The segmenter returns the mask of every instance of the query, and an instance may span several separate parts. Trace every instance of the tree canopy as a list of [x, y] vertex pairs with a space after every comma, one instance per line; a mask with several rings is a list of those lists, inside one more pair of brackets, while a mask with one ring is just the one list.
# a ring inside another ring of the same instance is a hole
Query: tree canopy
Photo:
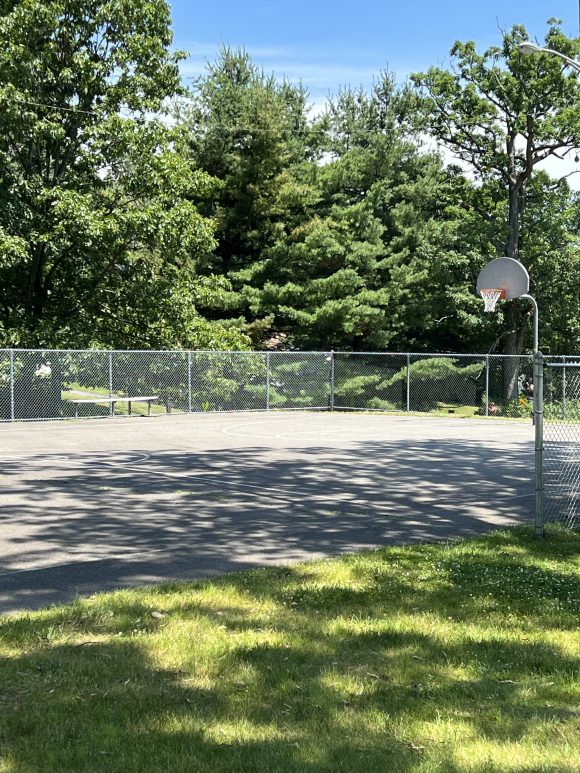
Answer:
[[[0, 0], [0, 327], [0, 345], [139, 348], [315, 348], [441, 351], [522, 351], [529, 343], [529, 312], [524, 303], [505, 304], [498, 315], [484, 315], [474, 291], [478, 271], [490, 259], [507, 253], [527, 265], [542, 308], [542, 345], [554, 351], [573, 351], [579, 341], [579, 200], [565, 180], [554, 180], [541, 170], [541, 162], [580, 146], [580, 87], [577, 76], [551, 55], [524, 56], [517, 45], [528, 37], [520, 25], [503, 34], [499, 45], [480, 53], [472, 42], [454, 44], [451, 69], [432, 68], [400, 86], [388, 72], [378, 73], [371, 90], [348, 87], [329, 99], [323, 113], [312, 114], [305, 89], [262, 72], [245, 51], [225, 48], [189, 89], [180, 81], [180, 52], [173, 52], [169, 8], [163, 0]], [[580, 42], [564, 36], [558, 23], [550, 20], [545, 44], [573, 57], [580, 51]], [[433, 146], [433, 140], [455, 155], [458, 164], [449, 164]]]
[[[571, 257], [568, 249], [539, 256], [533, 241], [542, 235], [526, 228], [525, 210], [531, 197], [537, 210], [539, 199], [545, 194], [545, 212], [554, 215], [550, 207], [552, 185], [545, 175], [531, 181], [537, 166], [551, 157], [563, 157], [580, 145], [580, 86], [576, 71], [568, 72], [558, 57], [550, 54], [525, 55], [518, 46], [529, 37], [524, 27], [517, 26], [503, 35], [501, 45], [491, 47], [480, 55], [473, 42], [457, 42], [451, 50], [452, 69], [430, 68], [426, 73], [414, 75], [413, 79], [423, 97], [423, 113], [427, 130], [471, 168], [479, 181], [494, 188], [504, 205], [495, 220], [495, 226], [502, 239], [503, 254], [524, 261], [539, 289], [544, 289], [548, 276], [553, 282], [559, 275], [568, 277], [566, 267]], [[523, 348], [529, 313], [521, 303], [513, 302], [506, 307], [504, 339], [506, 352], [519, 352]], [[580, 50], [580, 41], [567, 38], [562, 32], [558, 20], [551, 19], [544, 45], [573, 59]]]
[[191, 198], [211, 194], [212, 180], [175, 150], [174, 132], [159, 118], [166, 100], [182, 91], [178, 66], [180, 54], [170, 53], [171, 36], [169, 10], [164, 0], [28, 0], [0, 4], [0, 241], [1, 329], [6, 342], [23, 345], [82, 346], [95, 344], [119, 346], [158, 346], [242, 344], [240, 336], [210, 324], [196, 312], [196, 303], [223, 290], [222, 278], [197, 280], [197, 268], [215, 248], [213, 223], [199, 214]]

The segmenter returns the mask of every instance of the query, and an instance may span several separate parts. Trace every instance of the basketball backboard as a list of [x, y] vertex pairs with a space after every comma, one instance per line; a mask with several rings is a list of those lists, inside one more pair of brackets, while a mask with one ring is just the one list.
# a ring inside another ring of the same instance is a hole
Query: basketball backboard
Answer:
[[477, 280], [477, 291], [480, 295], [482, 290], [501, 290], [503, 299], [509, 300], [527, 295], [529, 291], [529, 276], [525, 267], [516, 259], [505, 257], [500, 257], [489, 262], [481, 271]]

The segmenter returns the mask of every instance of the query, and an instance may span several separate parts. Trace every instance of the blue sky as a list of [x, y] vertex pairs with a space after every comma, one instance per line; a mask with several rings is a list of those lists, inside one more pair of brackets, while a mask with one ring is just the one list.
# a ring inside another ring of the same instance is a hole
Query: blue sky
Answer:
[[190, 51], [190, 58], [182, 64], [185, 79], [203, 72], [205, 61], [214, 59], [221, 44], [244, 47], [265, 70], [295, 81], [301, 80], [310, 91], [312, 104], [321, 104], [330, 92], [336, 92], [341, 85], [370, 85], [373, 75], [387, 68], [403, 81], [410, 72], [422, 70], [431, 65], [447, 66], [448, 52], [455, 40], [473, 40], [482, 48], [499, 43], [501, 29], [508, 29], [514, 24], [524, 24], [533, 38], [542, 39], [546, 29], [546, 20], [552, 16], [563, 20], [563, 30], [570, 35], [578, 35], [578, 0], [381, 0], [299, 0], [276, 2], [265, 0], [219, 0], [197, 3], [190, 0], [169, 0], [172, 8], [175, 46]]

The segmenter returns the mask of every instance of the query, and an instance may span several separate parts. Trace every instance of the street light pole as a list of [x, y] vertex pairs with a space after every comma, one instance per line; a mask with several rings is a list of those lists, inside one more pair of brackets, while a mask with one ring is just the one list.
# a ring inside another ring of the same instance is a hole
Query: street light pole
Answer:
[[[521, 53], [525, 55], [532, 55], [538, 53], [546, 53], [558, 57], [568, 65], [578, 72], [580, 72], [580, 63], [557, 50], [545, 47], [541, 47], [530, 41], [523, 41], [518, 46]], [[528, 295], [524, 295], [523, 297], [528, 299], [532, 304], [534, 308], [534, 354], [538, 353], [538, 308], [535, 299]], [[580, 12], [580, 2], [579, 4], [579, 14]]]
[[[533, 408], [535, 431], [535, 508], [534, 531], [536, 537], [544, 537], [543, 486], [543, 357], [538, 347], [538, 307], [534, 298], [526, 294], [522, 296], [530, 301], [534, 308], [534, 404]], [[519, 49], [523, 54], [530, 55], [537, 53], [544, 53], [559, 57], [566, 65], [580, 73], [580, 63], [555, 49], [541, 47], [529, 41], [519, 43]]]
[[545, 47], [541, 47], [530, 41], [525, 41], [520, 43], [518, 47], [521, 53], [528, 55], [539, 53], [545, 53], [553, 55], [563, 60], [564, 62], [577, 71], [580, 72], [580, 63], [557, 50]]

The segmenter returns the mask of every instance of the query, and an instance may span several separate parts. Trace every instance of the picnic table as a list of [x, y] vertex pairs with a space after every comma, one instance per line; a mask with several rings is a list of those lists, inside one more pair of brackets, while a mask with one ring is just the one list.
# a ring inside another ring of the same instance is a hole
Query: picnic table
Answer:
[[159, 399], [157, 395], [154, 396], [116, 396], [110, 397], [98, 396], [89, 399], [85, 398], [72, 400], [70, 401], [75, 407], [75, 418], [78, 418], [78, 413], [79, 405], [84, 404], [109, 404], [111, 408], [110, 412], [114, 417], [115, 413], [115, 406], [117, 402], [128, 402], [128, 414], [131, 415], [132, 411], [132, 403], [137, 402], [146, 402], [148, 406], [147, 416], [151, 416], [151, 403]]

